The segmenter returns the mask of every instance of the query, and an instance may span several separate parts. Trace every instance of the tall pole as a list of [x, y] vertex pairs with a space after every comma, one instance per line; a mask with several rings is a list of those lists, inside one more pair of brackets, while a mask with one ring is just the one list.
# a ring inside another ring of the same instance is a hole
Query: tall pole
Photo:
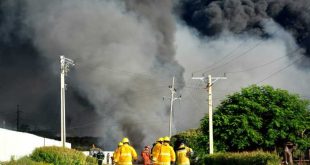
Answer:
[[173, 116], [172, 118], [173, 114], [173, 104], [175, 100], [181, 99], [181, 95], [180, 97], [175, 97], [176, 92], [175, 85], [175, 78], [174, 76], [172, 80], [172, 84], [173, 85], [169, 86], [169, 88], [171, 92], [171, 97], [169, 98], [170, 100], [170, 109], [169, 124], [169, 137], [173, 136], [172, 135], [172, 126]]
[[172, 131], [172, 116], [173, 108], [174, 96], [175, 92], [174, 83], [174, 78], [173, 76], [172, 85], [170, 88], [171, 94], [170, 112], [169, 125], [169, 137], [171, 137]]
[[209, 113], [208, 111], [209, 115], [209, 142], [210, 154], [213, 154], [213, 116], [212, 105], [213, 107], [212, 102], [212, 80], [211, 75], [208, 75], [208, 82], [207, 86], [208, 90], [208, 105]]
[[[212, 86], [217, 80], [222, 79], [228, 79], [225, 77], [213, 77], [210, 75], [209, 74], [207, 78], [208, 82], [207, 80], [208, 99], [208, 104], [209, 122], [209, 153], [212, 154], [213, 154], [213, 145], [214, 147], [213, 140], [213, 114], [212, 107], [213, 109], [212, 98]], [[206, 82], [206, 77], [192, 77], [192, 79], [197, 80], [201, 80], [205, 82]]]
[[66, 132], [65, 125], [65, 69], [64, 69], [65, 67], [64, 56], [61, 56], [61, 142], [63, 147], [65, 147], [66, 136], [65, 133]]
[[19, 103], [17, 106], [16, 116], [17, 114], [16, 119], [16, 130], [19, 131], [20, 125], [19, 127], [20, 123], [20, 116]]
[[71, 65], [74, 66], [74, 64], [73, 60], [63, 57], [65, 56], [60, 56], [61, 72], [61, 139], [62, 147], [65, 147], [66, 139], [66, 130], [65, 113], [65, 89], [66, 91], [65, 77], [67, 74], [69, 70], [69, 66]]

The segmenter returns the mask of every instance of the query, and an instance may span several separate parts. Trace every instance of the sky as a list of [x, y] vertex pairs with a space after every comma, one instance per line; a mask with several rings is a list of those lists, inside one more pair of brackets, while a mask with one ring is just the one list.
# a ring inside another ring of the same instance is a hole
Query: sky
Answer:
[[17, 104], [20, 111], [20, 125], [28, 125], [29, 129], [46, 131], [58, 136], [60, 131], [60, 54], [75, 61], [75, 66], [71, 67], [66, 79], [67, 87], [66, 94], [67, 136], [95, 136], [103, 138], [102, 144], [108, 149], [112, 149], [125, 136], [129, 137], [134, 145], [138, 147], [153, 143], [158, 137], [165, 136], [169, 133], [170, 90], [168, 86], [172, 84], [172, 76], [176, 78], [176, 95], [183, 98], [174, 102], [173, 134], [192, 128], [198, 128], [200, 120], [207, 112], [207, 94], [205, 81], [192, 80], [192, 76], [206, 76], [210, 74], [214, 77], [226, 76], [227, 80], [219, 80], [214, 84], [213, 93], [214, 106], [218, 105], [226, 96], [252, 84], [267, 85], [288, 90], [306, 99], [310, 99], [309, 72], [309, 15], [310, 11], [307, 7], [307, 1], [267, 1], [236, 0], [218, 1], [196, 1], [182, 0], [178, 1], [100, 0], [85, 1], [81, 0], [52, 1], [44, 0], [5, 0], [0, 2], [0, 116], [1, 126], [11, 129], [16, 129]]

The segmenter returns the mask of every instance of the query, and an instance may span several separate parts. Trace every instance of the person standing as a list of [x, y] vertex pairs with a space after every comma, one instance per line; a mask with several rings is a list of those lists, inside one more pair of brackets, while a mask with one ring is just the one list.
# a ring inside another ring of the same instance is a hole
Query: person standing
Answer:
[[111, 163], [110, 162], [110, 153], [107, 153], [107, 159], [106, 157], [107, 161], [107, 164]]
[[143, 164], [146, 165], [150, 165], [151, 164], [151, 160], [150, 147], [149, 146], [145, 146], [143, 152], [142, 150], [141, 155], [143, 160]]
[[160, 148], [159, 152], [155, 152], [153, 158], [154, 164], [157, 165], [169, 165], [174, 164], [176, 155], [174, 149], [169, 145], [170, 141], [170, 138], [166, 136], [166, 137], [163, 138], [164, 141]]
[[190, 165], [190, 161], [189, 157], [193, 154], [193, 150], [185, 145], [184, 143], [181, 143], [177, 150], [177, 165]]
[[153, 146], [151, 150], [151, 156], [155, 153], [159, 151], [160, 147], [161, 146], [163, 142], [163, 138], [161, 137], [155, 142], [157, 143], [153, 144]]
[[102, 165], [104, 157], [106, 156], [104, 154], [100, 149], [96, 156], [98, 161], [98, 165]]
[[114, 160], [117, 165], [132, 165], [133, 160], [134, 161], [137, 161], [137, 154], [135, 150], [132, 146], [129, 145], [129, 139], [127, 138], [123, 138], [122, 142], [123, 144], [117, 151], [115, 155]]
[[156, 155], [160, 150], [161, 146], [163, 142], [163, 137], [160, 137], [153, 146], [151, 150], [151, 158], [153, 162], [154, 165], [157, 165], [156, 161], [154, 159], [154, 155]]
[[123, 144], [124, 143], [120, 142], [119, 141], [118, 146], [115, 150], [112, 156], [111, 155], [112, 165], [116, 164], [117, 165], [114, 160], [114, 158], [118, 150]]

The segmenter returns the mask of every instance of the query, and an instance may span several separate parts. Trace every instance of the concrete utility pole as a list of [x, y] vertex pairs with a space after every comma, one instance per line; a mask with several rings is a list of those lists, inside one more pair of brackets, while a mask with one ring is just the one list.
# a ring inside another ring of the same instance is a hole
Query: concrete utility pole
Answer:
[[66, 139], [66, 132], [65, 115], [65, 89], [66, 91], [65, 77], [67, 74], [69, 70], [69, 66], [71, 65], [73, 66], [75, 65], [73, 60], [63, 57], [65, 56], [60, 56], [61, 72], [61, 142], [63, 147], [65, 147]]
[[169, 137], [171, 137], [172, 133], [172, 122], [173, 118], [172, 120], [173, 108], [173, 104], [175, 100], [181, 99], [181, 96], [177, 97], [174, 96], [176, 92], [175, 86], [174, 82], [175, 78], [174, 76], [172, 80], [172, 84], [173, 85], [169, 86], [169, 88], [171, 92], [171, 97], [169, 98], [170, 100], [170, 110], [169, 125]]
[[223, 79], [227, 79], [227, 77], [211, 77], [211, 75], [208, 75], [208, 77], [192, 77], [192, 79], [196, 80], [200, 80], [208, 83], [206, 88], [208, 89], [208, 97], [209, 119], [209, 149], [210, 147], [209, 153], [212, 154], [213, 154], [213, 116], [212, 105], [213, 107], [212, 100], [212, 85], [218, 80]]
[[16, 116], [17, 114], [16, 119], [16, 130], [19, 131], [20, 125], [20, 113], [21, 111], [19, 109], [19, 104], [17, 104], [17, 107]]

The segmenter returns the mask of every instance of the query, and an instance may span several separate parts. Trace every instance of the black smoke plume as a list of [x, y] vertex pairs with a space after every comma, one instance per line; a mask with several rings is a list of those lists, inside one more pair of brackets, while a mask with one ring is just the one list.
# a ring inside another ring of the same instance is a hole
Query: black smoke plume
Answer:
[[[9, 116], [0, 116], [0, 120], [5, 120], [13, 126], [15, 114], [16, 104], [20, 104], [25, 119], [33, 119], [28, 124], [32, 126], [36, 123], [37, 127], [58, 134], [60, 126], [59, 121], [59, 56], [63, 55], [74, 60], [77, 64], [69, 73], [67, 79], [67, 134], [79, 136], [100, 136], [107, 140], [102, 142], [107, 149], [113, 149], [122, 137], [128, 136], [134, 145], [141, 147], [147, 142], [151, 142], [159, 136], [167, 135], [166, 123], [167, 119], [166, 106], [162, 101], [162, 96], [166, 94], [167, 88], [173, 76], [175, 76], [181, 89], [184, 84], [183, 75], [184, 69], [175, 59], [174, 34], [176, 30], [176, 24], [172, 11], [173, 4], [171, 0], [155, 2], [151, 0], [141, 1], [129, 0], [125, 1], [95, 0], [86, 1], [82, 0], [53, 1], [43, 0], [2, 0], [0, 4], [0, 77], [4, 78], [0, 83], [1, 112], [6, 113], [10, 111], [14, 112]], [[9, 117], [13, 120], [8, 122]], [[165, 85], [163, 90], [163, 80]]]
[[236, 34], [249, 33], [263, 36], [266, 34], [261, 22], [265, 19], [271, 18], [287, 30], [293, 34], [298, 44], [306, 50], [305, 56], [310, 57], [310, 2], [307, 0], [181, 0], [178, 8], [178, 11], [182, 19], [189, 25], [195, 28], [203, 35], [212, 36], [216, 36], [225, 30], [228, 30]]

